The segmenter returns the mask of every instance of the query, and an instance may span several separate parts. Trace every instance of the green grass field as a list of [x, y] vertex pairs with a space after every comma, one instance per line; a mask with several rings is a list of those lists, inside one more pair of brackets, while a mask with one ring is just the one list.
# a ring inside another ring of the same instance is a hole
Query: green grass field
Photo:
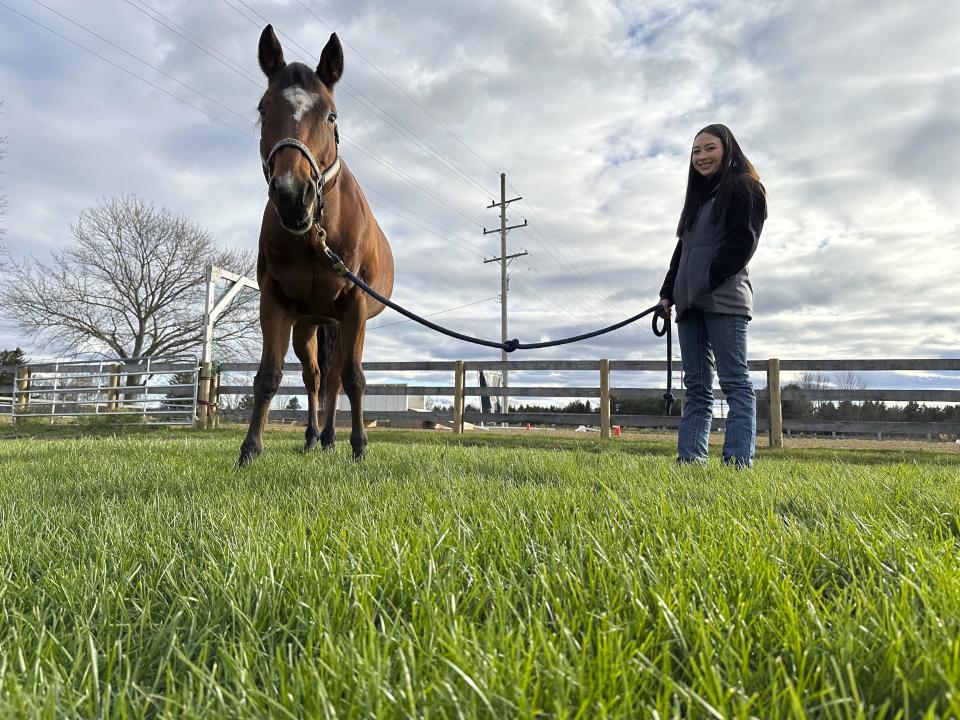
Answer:
[[233, 468], [242, 433], [170, 431], [109, 435], [21, 438], [5, 427], [0, 454], [0, 717], [532, 717], [875, 718], [960, 717], [960, 454], [899, 451], [762, 451], [754, 470], [674, 467], [672, 445], [662, 441], [466, 436], [372, 431], [369, 460], [354, 465], [345, 436], [334, 454], [301, 455], [299, 432], [271, 431], [264, 456], [244, 472]]

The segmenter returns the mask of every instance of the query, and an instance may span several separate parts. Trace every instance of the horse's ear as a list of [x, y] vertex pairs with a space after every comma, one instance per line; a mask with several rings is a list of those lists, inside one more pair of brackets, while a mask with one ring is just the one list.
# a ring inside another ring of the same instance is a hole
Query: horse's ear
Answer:
[[278, 72], [284, 68], [286, 64], [283, 55], [282, 48], [273, 30], [272, 25], [268, 24], [264, 29], [259, 40], [258, 54], [258, 58], [261, 69], [268, 78], [272, 77]]
[[341, 44], [336, 33], [332, 33], [328, 41], [321, 54], [320, 60], [316, 72], [320, 79], [327, 88], [332, 91], [334, 85], [341, 78], [343, 71], [344, 59]]

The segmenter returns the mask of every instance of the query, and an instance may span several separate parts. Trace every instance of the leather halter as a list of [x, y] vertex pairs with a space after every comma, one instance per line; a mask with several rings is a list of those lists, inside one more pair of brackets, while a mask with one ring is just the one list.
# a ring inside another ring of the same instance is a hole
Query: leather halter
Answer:
[[[321, 171], [319, 165], [308, 147], [299, 140], [292, 138], [286, 138], [277, 142], [263, 162], [263, 171], [268, 184], [272, 181], [272, 161], [275, 155], [282, 149], [286, 147], [293, 147], [302, 153], [311, 165], [312, 177], [314, 179], [317, 198], [313, 222], [311, 228], [321, 219], [324, 207], [324, 195], [323, 191], [326, 185], [334, 181], [341, 170], [342, 164], [338, 153], [331, 165], [326, 170]], [[337, 137], [337, 145], [339, 145], [339, 137]]]

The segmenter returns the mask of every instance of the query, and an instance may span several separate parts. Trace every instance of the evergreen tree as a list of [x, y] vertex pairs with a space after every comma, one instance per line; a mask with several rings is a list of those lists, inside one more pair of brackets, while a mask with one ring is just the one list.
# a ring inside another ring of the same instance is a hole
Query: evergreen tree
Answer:
[[[28, 362], [21, 348], [18, 347], [13, 350], [0, 350], [0, 366], [12, 366], [25, 364]], [[0, 386], [4, 387], [13, 385], [14, 377], [13, 372], [4, 372], [0, 374]]]

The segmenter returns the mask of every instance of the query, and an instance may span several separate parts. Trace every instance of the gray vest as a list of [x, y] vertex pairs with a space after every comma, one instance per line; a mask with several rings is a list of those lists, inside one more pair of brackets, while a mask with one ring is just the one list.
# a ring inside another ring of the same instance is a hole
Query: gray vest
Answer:
[[[726, 220], [725, 213], [716, 224], [710, 219], [715, 199], [714, 195], [705, 201], [692, 227], [684, 233], [681, 239], [682, 252], [674, 285], [673, 298], [679, 323], [688, 310], [695, 308], [708, 312], [752, 316], [752, 287], [747, 266], [732, 276], [711, 293], [709, 286], [709, 269], [718, 247], [724, 241], [726, 232]], [[757, 243], [755, 243], [750, 256], [756, 251]]]

